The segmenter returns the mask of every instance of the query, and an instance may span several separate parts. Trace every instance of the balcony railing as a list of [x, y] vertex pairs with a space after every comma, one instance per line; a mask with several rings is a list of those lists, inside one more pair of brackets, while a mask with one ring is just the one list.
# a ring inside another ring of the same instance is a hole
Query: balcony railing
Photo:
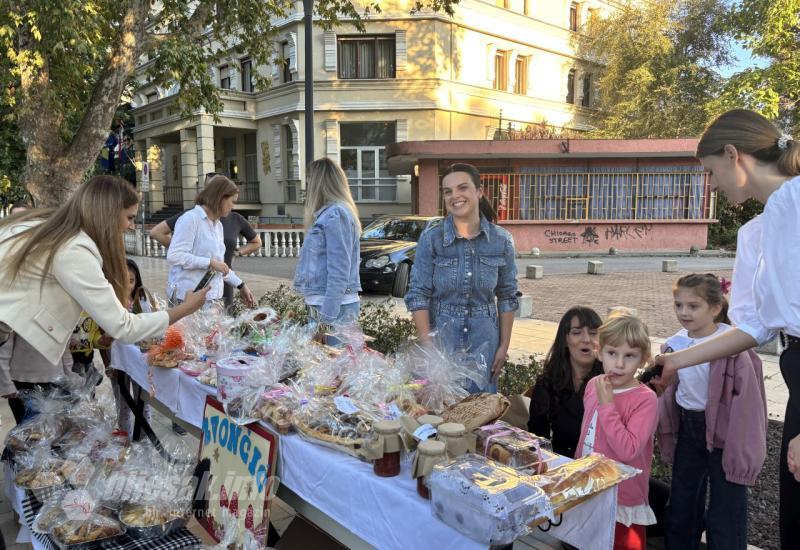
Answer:
[[[566, 172], [491, 174], [481, 174], [483, 193], [496, 210], [499, 220], [516, 221], [634, 220], [711, 220], [715, 218], [716, 195], [711, 192], [705, 173], [698, 171], [675, 171], [671, 172]], [[444, 204], [440, 201], [440, 212], [444, 212]]]
[[[256, 233], [261, 237], [262, 245], [258, 250], [250, 254], [251, 257], [297, 257], [303, 242], [305, 233], [303, 229], [256, 229]], [[162, 245], [148, 236], [147, 231], [142, 239], [141, 230], [125, 232], [125, 244], [127, 253], [154, 257], [165, 257], [167, 249]], [[238, 240], [238, 247], [246, 245], [246, 240], [240, 236]]]
[[164, 204], [172, 206], [183, 206], [183, 190], [180, 184], [176, 185], [164, 185]]
[[240, 182], [236, 182], [239, 187], [239, 193], [238, 202], [245, 203], [251, 203], [260, 204], [260, 185], [258, 181], [252, 181]]

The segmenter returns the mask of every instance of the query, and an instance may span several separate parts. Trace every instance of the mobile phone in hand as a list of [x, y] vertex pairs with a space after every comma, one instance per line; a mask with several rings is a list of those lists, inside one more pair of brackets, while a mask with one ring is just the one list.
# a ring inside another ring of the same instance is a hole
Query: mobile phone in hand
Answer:
[[197, 292], [208, 286], [215, 275], [216, 272], [212, 269], [208, 269], [199, 282], [195, 288], [193, 292]]
[[[653, 365], [653, 366], [645, 370], [638, 378], [641, 383], [648, 384], [652, 379], [661, 375], [663, 371], [663, 365]], [[663, 353], [670, 353], [674, 351], [671, 347], [667, 346]]]

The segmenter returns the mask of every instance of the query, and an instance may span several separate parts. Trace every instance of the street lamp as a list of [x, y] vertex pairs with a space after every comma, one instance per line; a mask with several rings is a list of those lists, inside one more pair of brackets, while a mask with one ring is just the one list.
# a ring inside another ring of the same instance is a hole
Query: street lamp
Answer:
[[313, 27], [313, 0], [303, 0], [304, 13], [305, 55], [305, 101], [304, 105], [305, 127], [305, 154], [306, 166], [314, 160], [314, 119], [313, 90], [314, 86], [313, 75], [313, 43], [312, 39]]

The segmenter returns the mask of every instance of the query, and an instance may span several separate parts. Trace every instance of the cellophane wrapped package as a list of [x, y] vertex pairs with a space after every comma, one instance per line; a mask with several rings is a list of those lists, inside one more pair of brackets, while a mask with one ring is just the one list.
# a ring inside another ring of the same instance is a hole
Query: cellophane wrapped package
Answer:
[[426, 478], [431, 492], [431, 503], [433, 512], [438, 518], [465, 535], [483, 544], [494, 545], [511, 544], [514, 540], [530, 531], [529, 524], [550, 509], [549, 502], [543, 490], [532, 483], [531, 478], [522, 474], [511, 468], [474, 454], [468, 454], [451, 461], [435, 465], [431, 474]]

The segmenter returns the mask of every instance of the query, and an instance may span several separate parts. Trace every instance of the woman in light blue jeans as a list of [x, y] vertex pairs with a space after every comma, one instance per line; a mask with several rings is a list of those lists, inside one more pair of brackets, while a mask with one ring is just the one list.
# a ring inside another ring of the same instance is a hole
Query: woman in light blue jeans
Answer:
[[[310, 322], [318, 324], [322, 333], [330, 333], [334, 325], [348, 324], [357, 321], [360, 308], [358, 293], [361, 289], [359, 275], [360, 252], [359, 241], [361, 230], [357, 208], [353, 200], [345, 173], [338, 164], [326, 157], [313, 162], [308, 166], [305, 211], [306, 236], [302, 246], [294, 280], [294, 288], [303, 295], [309, 314]], [[328, 337], [327, 343], [336, 344], [337, 340]]]
[[482, 194], [479, 173], [474, 166], [467, 164], [453, 164], [443, 175], [442, 192], [448, 215], [442, 224], [426, 229], [421, 236], [416, 251], [409, 290], [405, 298], [407, 308], [412, 313], [418, 336], [423, 343], [429, 342], [431, 330], [436, 330], [447, 353], [461, 356], [462, 360], [485, 362], [488, 370], [482, 383], [471, 383], [468, 392], [496, 391], [496, 380], [507, 357], [515, 311], [518, 307], [514, 241], [507, 231], [492, 223], [496, 217], [493, 210]]

